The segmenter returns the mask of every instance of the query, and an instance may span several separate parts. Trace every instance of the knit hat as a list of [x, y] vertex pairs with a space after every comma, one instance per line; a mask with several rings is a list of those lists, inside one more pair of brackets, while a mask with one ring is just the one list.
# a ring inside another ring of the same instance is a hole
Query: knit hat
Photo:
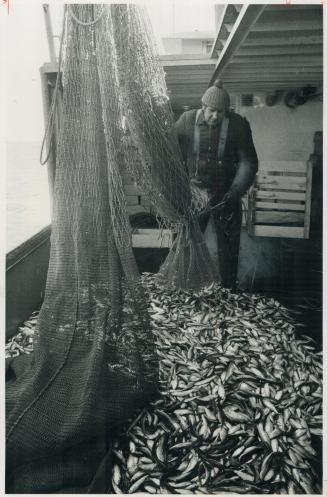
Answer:
[[228, 109], [230, 105], [230, 98], [228, 93], [224, 88], [223, 90], [223, 85], [221, 80], [217, 79], [212, 86], [208, 88], [205, 92], [202, 97], [202, 103], [205, 105], [214, 109]]

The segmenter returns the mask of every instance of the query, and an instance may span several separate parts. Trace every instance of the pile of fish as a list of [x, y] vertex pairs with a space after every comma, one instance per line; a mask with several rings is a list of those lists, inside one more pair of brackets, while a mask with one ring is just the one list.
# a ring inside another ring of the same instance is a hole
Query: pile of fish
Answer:
[[151, 316], [160, 364], [160, 396], [132, 422], [126, 433], [115, 442], [112, 485], [115, 493], [215, 493], [222, 492], [255, 493], [319, 493], [320, 489], [316, 467], [320, 465], [311, 439], [321, 439], [322, 377], [321, 353], [316, 353], [310, 338], [296, 340], [294, 323], [287, 310], [275, 300], [243, 293], [233, 294], [217, 285], [212, 285], [199, 292], [170, 290], [157, 284], [153, 275], [144, 275], [144, 282], [149, 294]]
[[[287, 309], [274, 299], [243, 293], [235, 294], [215, 284], [196, 292], [169, 289], [159, 285], [153, 275], [144, 274], [143, 281], [149, 297], [149, 311], [156, 340], [160, 367], [159, 396], [132, 421], [114, 442], [112, 487], [115, 493], [215, 493], [224, 492], [247, 493], [321, 493], [319, 449], [322, 436], [322, 356], [309, 337], [296, 338], [296, 326]], [[31, 324], [27, 321], [6, 347], [6, 356], [20, 353], [26, 346], [28, 353], [32, 345]]]
[[37, 322], [38, 316], [38, 311], [35, 311], [18, 329], [18, 333], [6, 343], [5, 348], [5, 356], [6, 358], [19, 356], [21, 354], [30, 354], [33, 350], [33, 340], [35, 328]]

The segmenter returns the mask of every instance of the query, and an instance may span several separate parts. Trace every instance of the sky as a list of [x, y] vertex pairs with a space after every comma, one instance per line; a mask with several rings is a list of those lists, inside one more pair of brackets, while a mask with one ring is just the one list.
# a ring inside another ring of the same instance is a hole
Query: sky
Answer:
[[[5, 25], [1, 27], [4, 44], [2, 67], [5, 67], [5, 125], [6, 141], [41, 141], [44, 130], [43, 110], [39, 68], [45, 63], [49, 61], [49, 53], [42, 4], [31, 0], [10, 0], [10, 14], [8, 15], [5, 6], [0, 4], [0, 20]], [[158, 50], [162, 51], [160, 37], [178, 32], [198, 30], [214, 31], [213, 2], [173, 2], [161, 0], [162, 1], [148, 1], [146, 4], [157, 41]], [[54, 1], [50, 3], [50, 9], [54, 35], [59, 35], [61, 31], [63, 3]], [[58, 52], [59, 41], [55, 38], [55, 45]]]

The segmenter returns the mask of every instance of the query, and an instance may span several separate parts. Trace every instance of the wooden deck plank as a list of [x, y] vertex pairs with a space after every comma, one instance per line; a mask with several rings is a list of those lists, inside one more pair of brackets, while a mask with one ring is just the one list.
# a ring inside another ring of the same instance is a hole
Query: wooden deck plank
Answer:
[[299, 211], [304, 212], [305, 208], [305, 204], [295, 203], [285, 203], [277, 201], [278, 202], [273, 202], [257, 201], [256, 204], [256, 208], [259, 209], [271, 209], [290, 211]]
[[210, 84], [213, 84], [213, 82], [225, 69], [237, 51], [248, 34], [255, 25], [260, 16], [265, 9], [265, 5], [247, 4], [249, 5], [244, 4], [241, 9], [237, 18], [234, 24], [230, 25], [224, 22], [224, 26], [229, 33], [228, 38], [219, 56], [215, 70], [210, 80]]
[[257, 176], [257, 183], [258, 187], [279, 189], [286, 190], [302, 190], [302, 191], [306, 189], [306, 177], [302, 178], [283, 176], [275, 176], [265, 173], [259, 173]]
[[257, 56], [241, 56], [235, 55], [232, 60], [231, 65], [236, 66], [241, 64], [252, 65], [260, 68], [265, 65], [271, 67], [272, 64], [277, 67], [281, 65], [298, 66], [315, 66], [323, 64], [323, 59], [322, 54], [318, 56], [314, 56], [310, 55], [305, 56], [298, 54], [299, 55], [288, 56], [290, 55], [270, 56], [263, 57]]
[[272, 200], [278, 199], [289, 200], [296, 200], [305, 201], [306, 195], [305, 197], [305, 193], [297, 193], [286, 191], [282, 192], [266, 191], [260, 190], [256, 190], [255, 193], [256, 198], [264, 198]]
[[255, 24], [252, 28], [252, 32], [266, 32], [275, 33], [284, 32], [299, 31], [301, 32], [310, 31], [313, 29], [322, 29], [322, 20], [318, 19], [314, 20], [302, 18], [301, 20], [281, 20], [277, 23], [273, 21], [271, 22], [259, 22]]
[[253, 226], [253, 233], [255, 236], [270, 237], [293, 238], [304, 238], [304, 228], [300, 227], [292, 227], [286, 226], [288, 227], [276, 226], [267, 226], [261, 225], [263, 226]]
[[287, 212], [265, 211], [256, 211], [254, 218], [256, 223], [276, 224], [293, 223], [300, 223], [304, 225], [304, 213], [292, 212]]
[[251, 36], [251, 33], [243, 43], [243, 47], [258, 46], [265, 45], [274, 46], [301, 45], [309, 43], [310, 44], [323, 44], [323, 36], [318, 34], [318, 36], [314, 31], [314, 34], [309, 36], [305, 36], [290, 34], [286, 33], [279, 37], [269, 36], [255, 36]]
[[[289, 74], [290, 76], [299, 75], [301, 76], [309, 72], [311, 73], [315, 73], [319, 75], [322, 73], [323, 69], [321, 66], [303, 67], [290, 67], [285, 65], [278, 67], [278, 74], [287, 76]], [[225, 77], [238, 76], [243, 76], [257, 74], [258, 76], [258, 68], [250, 66], [244, 66], [240, 67], [228, 67], [225, 73]], [[260, 71], [260, 75], [271, 76], [276, 75], [275, 67], [268, 66], [270, 67], [264, 66], [266, 67], [262, 67], [262, 71]], [[186, 79], [188, 75], [183, 75], [184, 79]]]
[[269, 56], [286, 55], [298, 55], [299, 53], [307, 55], [310, 54], [321, 54], [323, 45], [322, 44], [304, 45], [295, 45], [277, 46], [273, 46], [262, 44], [261, 46], [251, 47], [242, 47], [238, 49], [237, 55], [238, 57], [245, 56], [253, 56], [255, 55], [260, 56], [265, 55]]

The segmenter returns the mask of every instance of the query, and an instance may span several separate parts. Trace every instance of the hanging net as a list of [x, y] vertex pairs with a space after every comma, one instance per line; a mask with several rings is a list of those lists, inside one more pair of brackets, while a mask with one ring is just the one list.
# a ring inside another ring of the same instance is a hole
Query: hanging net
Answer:
[[[147, 314], [147, 301], [141, 285], [131, 246], [131, 232], [125, 206], [123, 187], [119, 170], [121, 162], [122, 119], [112, 15], [110, 7], [81, 5], [70, 7], [66, 28], [63, 72], [63, 112], [57, 154], [50, 259], [45, 298], [38, 321], [33, 362], [23, 375], [9, 382], [6, 389], [7, 429], [6, 492], [24, 493], [64, 491], [79, 491], [90, 486], [97, 470], [110, 454], [110, 438], [114, 430], [152, 397], [157, 387], [157, 360]], [[101, 18], [94, 23], [95, 16]]]
[[188, 178], [173, 131], [172, 113], [167, 98], [163, 73], [154, 51], [151, 31], [143, 9], [132, 5], [70, 5], [65, 11], [64, 53], [62, 71], [62, 116], [57, 150], [50, 260], [45, 297], [38, 322], [33, 363], [24, 375], [9, 383], [7, 389], [7, 490], [13, 492], [58, 491], [67, 488], [71, 491], [90, 486], [96, 469], [110, 453], [110, 438], [113, 430], [149, 400], [156, 390], [158, 369], [154, 343], [149, 326], [146, 297], [141, 286], [131, 244], [131, 235], [121, 171], [127, 167], [156, 208], [162, 224], [175, 230], [176, 240], [160, 273], [162, 280], [178, 287], [197, 287], [213, 280], [214, 272], [197, 221]]
[[197, 195], [192, 194], [188, 173], [183, 162], [177, 139], [174, 133], [173, 115], [167, 95], [164, 72], [156, 53], [153, 34], [145, 10], [138, 6], [121, 4], [111, 9], [117, 60], [111, 59], [112, 70], [118, 69], [118, 78], [112, 83], [118, 85], [112, 92], [121, 96], [123, 114], [128, 134], [125, 130], [123, 151], [126, 167], [131, 173], [137, 184], [146, 195], [160, 217], [162, 227], [170, 228], [176, 235], [173, 246], [158, 275], [161, 281], [167, 285], [179, 288], [198, 288], [216, 280], [216, 272], [197, 221], [197, 216], [204, 206]]

